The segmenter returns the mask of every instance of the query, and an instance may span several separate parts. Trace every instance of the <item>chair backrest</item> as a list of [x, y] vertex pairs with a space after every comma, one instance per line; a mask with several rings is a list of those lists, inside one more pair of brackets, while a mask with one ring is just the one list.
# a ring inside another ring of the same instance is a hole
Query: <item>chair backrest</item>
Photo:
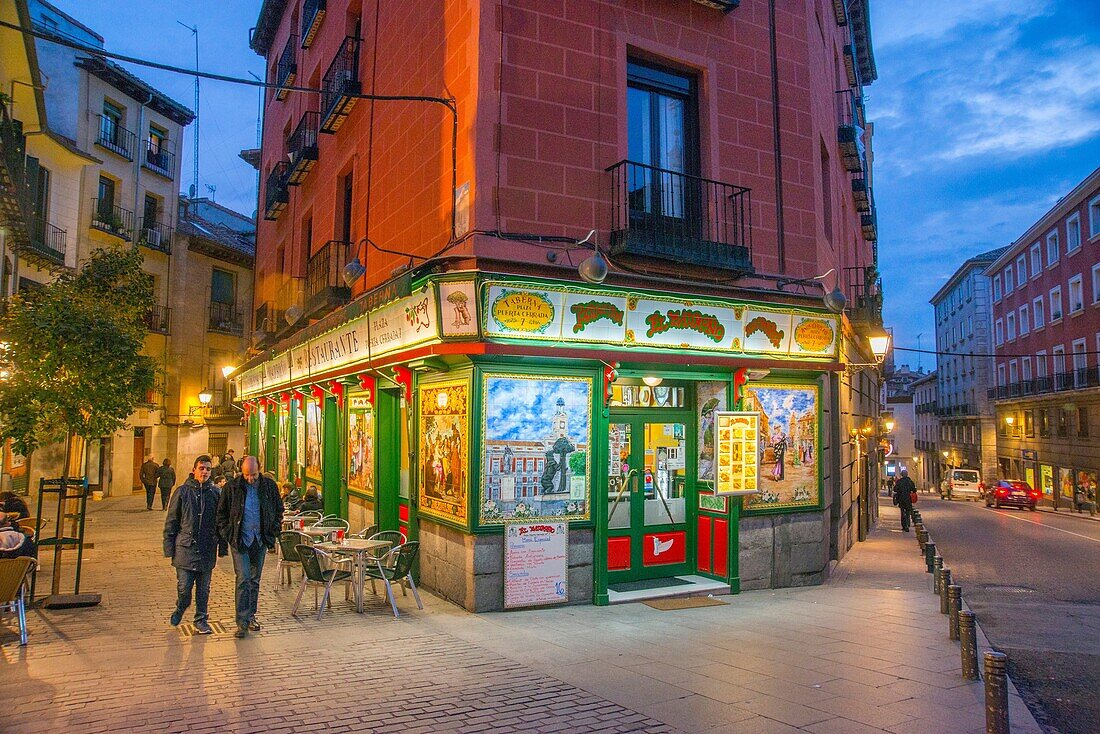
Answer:
[[347, 533], [350, 529], [350, 524], [345, 520], [334, 515], [329, 515], [322, 518], [312, 525], [312, 527], [319, 528], [338, 528], [343, 529]]
[[36, 527], [37, 519], [36, 517], [25, 517], [17, 520], [16, 523], [20, 528], [27, 532], [27, 531], [34, 532]]
[[321, 513], [314, 511], [306, 511], [298, 514], [297, 519], [302, 519], [307, 526], [315, 523], [320, 520], [322, 516]]
[[411, 571], [413, 564], [418, 556], [420, 544], [419, 541], [411, 541], [398, 546], [391, 551], [391, 558], [395, 560], [392, 567], [393, 579], [398, 579], [406, 577]]
[[367, 539], [374, 535], [378, 532], [378, 525], [371, 525], [364, 528], [353, 536], [363, 539]]
[[372, 540], [387, 541], [391, 543], [391, 550], [405, 543], [407, 539], [402, 531], [396, 530], [389, 530], [374, 533], [367, 539]]
[[0, 604], [9, 604], [17, 598], [19, 590], [31, 569], [35, 564], [35, 559], [28, 557], [0, 559]]
[[286, 561], [293, 562], [301, 560], [297, 550], [297, 545], [311, 545], [312, 541], [311, 537], [304, 533], [293, 530], [282, 531], [279, 538], [281, 554]]
[[325, 562], [329, 559], [329, 555], [322, 550], [310, 545], [301, 544], [297, 546], [297, 552], [301, 560], [306, 577], [311, 581], [321, 582], [325, 582], [325, 578], [323, 572]]

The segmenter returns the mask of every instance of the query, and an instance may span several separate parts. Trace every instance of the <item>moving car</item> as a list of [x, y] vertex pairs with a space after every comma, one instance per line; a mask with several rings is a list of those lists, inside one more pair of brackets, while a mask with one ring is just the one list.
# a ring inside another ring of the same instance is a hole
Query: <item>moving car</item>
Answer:
[[985, 489], [979, 471], [974, 469], [954, 469], [941, 484], [940, 493], [942, 498], [951, 499], [964, 498], [982, 499]]
[[1040, 498], [1040, 492], [1034, 489], [1026, 482], [1018, 480], [999, 480], [985, 490], [985, 503], [987, 507], [996, 507], [1011, 506], [1025, 508], [1035, 512], [1037, 503]]

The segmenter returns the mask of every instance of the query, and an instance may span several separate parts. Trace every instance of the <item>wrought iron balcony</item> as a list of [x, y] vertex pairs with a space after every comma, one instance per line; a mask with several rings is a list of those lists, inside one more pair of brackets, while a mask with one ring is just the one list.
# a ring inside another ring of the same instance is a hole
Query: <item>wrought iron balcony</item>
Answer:
[[147, 330], [151, 332], [165, 335], [169, 334], [170, 326], [170, 322], [171, 308], [166, 306], [154, 305], [146, 312], [143, 320]]
[[856, 210], [860, 212], [870, 212], [872, 207], [871, 198], [871, 193], [864, 174], [861, 172], [852, 177], [851, 182], [852, 192]]
[[860, 86], [859, 66], [856, 57], [856, 50], [853, 43], [844, 46], [843, 51], [843, 61], [847, 80], [850, 87], [855, 87]]
[[287, 183], [293, 186], [299, 185], [313, 167], [318, 158], [318, 134], [319, 112], [306, 112], [287, 141], [287, 147], [289, 162], [289, 169]]
[[302, 10], [301, 37], [301, 49], [309, 48], [326, 15], [326, 0], [305, 0]]
[[865, 146], [863, 140], [865, 122], [862, 101], [852, 90], [842, 90], [837, 92], [838, 122], [838, 140], [843, 164], [846, 170], [852, 173], [862, 173], [865, 169]]
[[233, 304], [211, 302], [209, 309], [208, 331], [212, 332], [239, 336], [243, 334], [243, 320], [240, 313]]
[[1057, 372], [1050, 375], [988, 388], [987, 397], [994, 400], [1001, 400], [1060, 392], [1095, 388], [1100, 387], [1100, 367], [1089, 367], [1063, 372]]
[[138, 243], [151, 249], [170, 254], [173, 234], [173, 229], [167, 225], [148, 218], [143, 218], [138, 233]]
[[254, 346], [259, 347], [266, 346], [274, 337], [278, 330], [283, 317], [276, 309], [276, 304], [272, 301], [267, 301], [256, 308], [254, 315], [254, 328], [252, 341]]
[[873, 242], [877, 241], [877, 213], [874, 206], [873, 192], [869, 190], [868, 195], [870, 206], [869, 211], [861, 214], [861, 228], [865, 240]]
[[174, 171], [174, 154], [170, 149], [168, 141], [159, 141], [147, 140], [145, 154], [142, 166], [166, 178], [172, 178]]
[[288, 87], [293, 86], [297, 78], [298, 70], [296, 56], [296, 36], [291, 35], [287, 40], [276, 67], [276, 82], [277, 88], [275, 96], [279, 101], [285, 99], [289, 91]]
[[849, 267], [844, 269], [847, 282], [847, 293], [850, 297], [849, 304], [849, 316], [854, 323], [878, 327], [882, 327], [882, 310], [883, 300], [881, 279], [878, 274], [877, 269], [873, 267]]
[[15, 247], [27, 246], [30, 241], [30, 223], [34, 209], [33, 200], [26, 178], [25, 138], [23, 134], [21, 121], [10, 117], [6, 105], [0, 104], [0, 223], [7, 228], [9, 236]]
[[837, 25], [842, 27], [848, 25], [848, 17], [847, 0], [834, 0], [832, 2]]
[[269, 220], [276, 220], [289, 203], [288, 178], [289, 164], [285, 161], [279, 161], [272, 169], [268, 175], [265, 185], [265, 200], [264, 219]]
[[344, 39], [324, 75], [322, 79], [321, 108], [321, 132], [333, 133], [338, 130], [354, 106], [357, 97], [361, 92], [361, 85], [359, 77], [359, 39], [348, 36]]
[[120, 238], [127, 241], [131, 240], [133, 236], [135, 216], [133, 212], [124, 208], [115, 205], [109, 201], [97, 198], [92, 200], [92, 214], [91, 227]]
[[99, 127], [96, 144], [121, 156], [131, 161], [133, 160], [136, 141], [136, 135], [131, 131], [123, 127], [111, 118], [104, 115], [98, 115]]
[[305, 311], [307, 315], [316, 316], [345, 304], [350, 300], [351, 290], [345, 283], [342, 276], [343, 269], [347, 262], [350, 245], [346, 241], [332, 240], [327, 242], [315, 253], [310, 258], [307, 265]]
[[66, 245], [66, 231], [59, 228], [40, 218], [33, 218], [31, 222], [29, 247], [20, 248], [20, 254], [27, 258], [35, 261], [39, 265], [52, 270], [65, 265]]
[[652, 258], [731, 271], [741, 275], [752, 273], [750, 189], [629, 161], [622, 161], [606, 169], [612, 176], [612, 226], [610, 250], [614, 254]]

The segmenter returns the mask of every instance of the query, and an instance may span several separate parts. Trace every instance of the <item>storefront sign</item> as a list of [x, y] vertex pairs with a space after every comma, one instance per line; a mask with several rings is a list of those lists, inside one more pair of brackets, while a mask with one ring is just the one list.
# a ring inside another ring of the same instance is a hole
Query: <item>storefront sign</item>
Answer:
[[474, 281], [446, 281], [438, 283], [441, 316], [440, 325], [443, 337], [448, 338], [458, 338], [478, 335], [478, 327], [476, 311], [477, 307]]
[[628, 306], [626, 341], [640, 345], [705, 350], [740, 351], [739, 343], [740, 328], [739, 317], [742, 310], [717, 306], [710, 303], [641, 298], [629, 298]]
[[243, 395], [249, 395], [258, 393], [263, 390], [264, 380], [264, 365], [258, 365], [243, 373], [239, 378], [240, 382], [239, 387], [238, 394]]
[[[290, 352], [291, 368], [291, 374], [292, 378], [297, 378], [309, 375], [309, 342], [303, 344], [297, 345], [291, 348]], [[264, 387], [271, 388], [271, 384]]]
[[561, 307], [561, 292], [527, 290], [495, 289], [496, 295], [490, 294], [490, 314], [495, 330], [506, 335], [542, 336], [548, 338], [558, 338], [560, 331]]
[[264, 385], [280, 385], [290, 381], [290, 352], [284, 352], [263, 365], [263, 381]]
[[504, 608], [514, 608], [561, 603], [568, 600], [568, 527], [566, 522], [509, 523], [505, 525], [504, 576]]
[[371, 357], [387, 354], [437, 337], [435, 293], [433, 288], [429, 288], [394, 302], [370, 314], [369, 319], [370, 348], [369, 352]]
[[361, 317], [312, 340], [308, 344], [309, 366], [310, 374], [317, 374], [349, 364], [366, 358], [368, 341], [366, 329], [366, 319]]
[[717, 428], [716, 447], [717, 464], [714, 494], [719, 497], [748, 495], [759, 493], [759, 459], [760, 415], [754, 412], [743, 412], [725, 411], [714, 414]]

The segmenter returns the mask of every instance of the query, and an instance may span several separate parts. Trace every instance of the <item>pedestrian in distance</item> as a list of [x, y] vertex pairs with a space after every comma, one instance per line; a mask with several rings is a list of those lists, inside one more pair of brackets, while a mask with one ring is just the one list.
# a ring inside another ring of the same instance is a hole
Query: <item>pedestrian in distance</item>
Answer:
[[162, 506], [162, 510], [167, 510], [168, 504], [169, 496], [176, 482], [176, 474], [174, 469], [171, 465], [171, 461], [167, 458], [164, 458], [161, 466], [156, 471], [156, 479], [160, 494]]
[[261, 474], [258, 461], [254, 456], [242, 457], [241, 474], [228, 482], [221, 493], [217, 511], [218, 533], [223, 542], [227, 544], [232, 555], [236, 578], [235, 597], [236, 637], [245, 638], [250, 631], [258, 631], [262, 627], [256, 617], [261, 575], [266, 553], [275, 546], [281, 529], [283, 506], [276, 483]]
[[900, 508], [902, 529], [905, 533], [910, 531], [910, 520], [913, 507], [913, 498], [916, 494], [916, 486], [910, 478], [906, 469], [901, 470], [901, 477], [895, 481], [893, 489], [893, 504]]
[[146, 491], [147, 511], [151, 511], [156, 494], [157, 484], [157, 474], [158, 466], [151, 453], [147, 453], [145, 462], [140, 466], [140, 480]]
[[212, 461], [207, 454], [196, 458], [190, 477], [172, 494], [165, 521], [164, 534], [164, 555], [171, 559], [177, 575], [177, 602], [169, 621], [174, 626], [178, 625], [191, 604], [193, 589], [195, 606], [194, 625], [197, 634], [207, 635], [213, 631], [208, 622], [208, 603], [212, 573], [218, 558], [227, 554], [226, 546], [219, 538], [217, 525], [218, 491], [210, 480]]
[[239, 473], [237, 463], [233, 455], [233, 451], [231, 448], [221, 463], [220, 469], [220, 473], [225, 476], [227, 480], [231, 480]]

